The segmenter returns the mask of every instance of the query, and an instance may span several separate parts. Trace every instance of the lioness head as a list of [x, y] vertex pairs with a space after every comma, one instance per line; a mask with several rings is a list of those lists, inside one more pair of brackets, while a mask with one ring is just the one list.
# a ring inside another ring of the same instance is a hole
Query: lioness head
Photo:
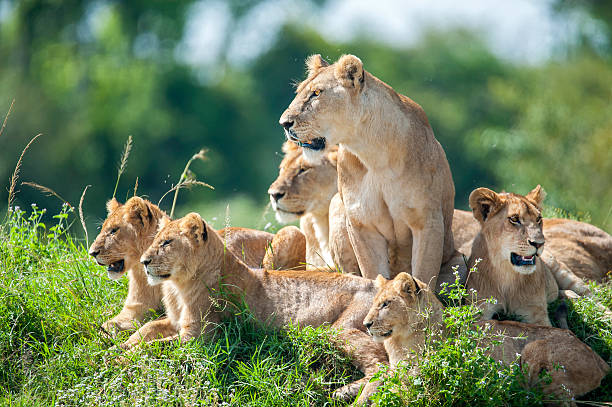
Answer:
[[295, 98], [281, 116], [279, 123], [283, 126], [287, 138], [305, 148], [305, 154], [314, 151], [323, 151], [327, 145], [335, 145], [339, 143], [343, 134], [351, 133], [351, 127], [359, 124], [359, 107], [358, 98], [365, 85], [366, 74], [360, 59], [352, 55], [344, 55], [335, 63], [330, 65], [319, 55], [313, 55], [307, 59], [308, 77], [297, 88]]
[[475, 217], [481, 225], [481, 235], [486, 243], [491, 259], [499, 264], [506, 262], [510, 263], [514, 271], [523, 274], [532, 274], [536, 269], [536, 257], [542, 254], [545, 239], [542, 230], [541, 204], [546, 194], [539, 185], [525, 196], [512, 193], [498, 193], [486, 188], [478, 188], [470, 194], [469, 203]]
[[330, 147], [323, 157], [319, 160], [312, 162], [306, 160], [302, 153], [303, 149], [291, 142], [285, 142], [283, 146], [284, 157], [280, 165], [278, 177], [271, 185], [268, 191], [272, 207], [275, 211], [278, 221], [284, 223], [292, 222], [305, 213], [327, 212], [332, 198], [338, 190], [336, 165], [337, 155], [337, 146]]
[[[191, 213], [182, 218], [174, 221], [166, 221], [160, 224], [161, 229], [157, 234], [153, 242], [140, 258], [140, 262], [144, 265], [149, 285], [156, 285], [170, 279], [176, 282], [185, 281], [192, 278], [195, 272], [203, 263], [211, 261], [211, 256], [218, 256], [223, 254], [223, 243], [217, 235], [215, 230], [209, 227], [199, 214]], [[208, 239], [213, 236], [217, 239]]]
[[375, 297], [371, 308], [363, 322], [368, 331], [375, 341], [380, 342], [390, 338], [394, 335], [408, 335], [416, 329], [422, 329], [422, 324], [433, 304], [427, 285], [402, 271], [392, 280], [387, 280], [379, 274], [374, 283], [379, 290]]
[[90, 247], [89, 254], [94, 257], [98, 264], [107, 266], [108, 276], [112, 279], [118, 279], [127, 271], [126, 263], [130, 265], [137, 264], [142, 253], [152, 241], [156, 231], [158, 220], [166, 215], [155, 205], [139, 197], [132, 197], [123, 205], [114, 198], [108, 201], [106, 206], [108, 214], [97, 237]]

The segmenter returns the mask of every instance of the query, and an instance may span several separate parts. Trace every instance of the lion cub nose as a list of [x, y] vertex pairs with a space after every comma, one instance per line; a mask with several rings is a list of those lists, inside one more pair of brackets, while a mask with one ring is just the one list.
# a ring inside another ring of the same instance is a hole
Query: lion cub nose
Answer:
[[95, 257], [101, 252], [99, 250], [93, 251], [95, 250], [91, 250], [89, 253], [90, 256]]
[[364, 321], [364, 326], [369, 329], [373, 324], [373, 322], [369, 321], [371, 322], [368, 322]]
[[149, 259], [141, 259], [141, 262], [144, 266], [148, 266], [151, 262], [151, 260]]
[[271, 193], [270, 195], [273, 199], [273, 200], [277, 202], [278, 201], [283, 197], [284, 197], [285, 193], [281, 193], [277, 192], [275, 193]]

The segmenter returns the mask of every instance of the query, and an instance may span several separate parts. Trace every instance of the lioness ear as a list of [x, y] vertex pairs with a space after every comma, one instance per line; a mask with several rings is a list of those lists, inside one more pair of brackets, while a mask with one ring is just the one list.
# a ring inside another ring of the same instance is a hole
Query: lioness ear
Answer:
[[110, 214], [123, 205], [116, 200], [117, 199], [113, 197], [111, 200], [107, 201], [106, 206], [106, 207], [108, 214]]
[[308, 76], [312, 76], [315, 73], [320, 69], [329, 66], [329, 63], [325, 60], [324, 60], [320, 54], [310, 55], [306, 60], [306, 64], [308, 75]]
[[482, 223], [491, 215], [495, 213], [498, 206], [501, 202], [499, 195], [493, 191], [487, 188], [479, 188], [471, 192], [469, 199], [469, 204], [473, 212], [474, 217], [481, 223]]
[[377, 289], [380, 289], [387, 281], [383, 276], [379, 274], [374, 281], [374, 284]]
[[546, 196], [546, 192], [542, 189], [540, 185], [537, 185], [535, 188], [526, 195], [526, 198], [534, 202], [538, 208], [541, 208], [541, 205], [544, 200]]
[[340, 81], [344, 87], [352, 87], [359, 88], [363, 83], [365, 75], [362, 62], [360, 59], [353, 55], [344, 55], [336, 62], [335, 73], [336, 79]]

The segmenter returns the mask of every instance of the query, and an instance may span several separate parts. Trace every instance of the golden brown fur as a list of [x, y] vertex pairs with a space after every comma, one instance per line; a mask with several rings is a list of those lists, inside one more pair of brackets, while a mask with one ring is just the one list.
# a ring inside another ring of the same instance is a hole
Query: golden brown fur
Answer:
[[[552, 382], [544, 387], [545, 391], [563, 400], [571, 399], [597, 388], [609, 369], [608, 365], [591, 349], [568, 330], [509, 321], [498, 321], [491, 320], [478, 323], [489, 326], [493, 337], [501, 336], [501, 343], [493, 347], [490, 356], [507, 364], [515, 362], [518, 354], [522, 364], [528, 364], [528, 385], [538, 383], [540, 371], [545, 370], [550, 374]], [[387, 281], [382, 278], [377, 279], [378, 292], [364, 322], [375, 339], [382, 340], [388, 353], [391, 367], [395, 368], [400, 361], [413, 359], [421, 354], [425, 343], [425, 335], [443, 331], [443, 306], [423, 283], [402, 272], [393, 280]]]
[[354, 352], [354, 363], [366, 374], [366, 378], [337, 390], [337, 395], [354, 396], [358, 390], [378, 368], [376, 363], [386, 363], [387, 358], [382, 346], [374, 344], [368, 337], [361, 322], [376, 291], [372, 281], [358, 277], [335, 273], [311, 271], [271, 271], [250, 269], [230, 251], [223, 250], [223, 242], [198, 214], [192, 213], [183, 218], [169, 223], [163, 227], [141, 259], [146, 268], [150, 283], [156, 284], [162, 282], [176, 293], [177, 304], [167, 304], [169, 319], [144, 324], [122, 347], [130, 349], [140, 342], [167, 341], [179, 338], [188, 340], [210, 331], [228, 309], [220, 310], [213, 307], [213, 298], [223, 301], [219, 296], [221, 285], [226, 292], [244, 300], [249, 309], [258, 320], [280, 327], [292, 322], [311, 326], [327, 324], [333, 328], [341, 329], [340, 338], [346, 349]]
[[[469, 200], [474, 216], [481, 225], [481, 230], [474, 240], [469, 265], [473, 267], [479, 258], [483, 260], [477, 265], [477, 272], [468, 275], [467, 287], [476, 290], [479, 305], [483, 310], [483, 319], [490, 319], [498, 310], [522, 316], [525, 322], [550, 326], [547, 310], [547, 303], [558, 297], [558, 287], [550, 272], [543, 264], [540, 258], [543, 252], [544, 239], [540, 207], [544, 194], [539, 185], [526, 196], [509, 193], [498, 194], [486, 188], [478, 188], [471, 193]], [[494, 303], [484, 301], [491, 297], [495, 299]]]
[[[111, 279], [120, 279], [126, 272], [129, 279], [128, 293], [123, 308], [119, 314], [101, 325], [109, 333], [133, 329], [144, 319], [151, 310], [160, 310], [162, 303], [162, 290], [157, 286], [150, 286], [139, 259], [153, 241], [161, 222], [168, 221], [169, 217], [153, 203], [139, 197], [132, 197], [123, 205], [114, 198], [107, 203], [108, 215], [98, 235], [88, 251], [100, 265], [108, 266], [108, 274]], [[277, 265], [284, 268], [299, 267], [304, 255], [299, 253], [300, 237], [285, 231], [278, 236], [265, 232], [250, 229], [230, 227], [220, 230], [219, 234], [223, 239], [226, 249], [233, 252], [250, 266], [261, 267], [267, 249], [271, 248], [273, 252], [267, 254], [267, 263]], [[301, 247], [305, 245], [302, 240]]]
[[283, 146], [284, 157], [279, 167], [279, 174], [277, 178], [271, 185], [268, 191], [271, 203], [279, 222], [286, 223], [300, 219], [300, 228], [306, 240], [306, 263], [308, 269], [334, 266], [328, 245], [329, 231], [329, 202], [337, 191], [337, 180], [336, 163], [337, 147], [331, 147], [317, 162], [310, 162], [305, 159], [302, 153], [303, 149], [290, 142], [285, 142]]
[[332, 65], [328, 65], [319, 55], [308, 59], [309, 75], [298, 87], [296, 96], [279, 120], [288, 138], [305, 146], [304, 155], [313, 155], [324, 147], [339, 144], [338, 159], [338, 186], [346, 211], [348, 233], [362, 273], [370, 279], [379, 274], [388, 277], [402, 271], [410, 271], [430, 285], [435, 286], [440, 267], [455, 255], [451, 227], [453, 213], [454, 187], [445, 153], [435, 137], [424, 112], [419, 105], [402, 95], [363, 69], [361, 61], [355, 56], [345, 55]]

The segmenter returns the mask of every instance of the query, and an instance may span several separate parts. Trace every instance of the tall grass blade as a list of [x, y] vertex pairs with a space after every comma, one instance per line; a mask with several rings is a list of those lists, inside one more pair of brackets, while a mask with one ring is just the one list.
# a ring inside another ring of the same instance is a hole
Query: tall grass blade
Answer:
[[136, 179], [134, 189], [133, 196], [135, 197], [137, 195], [138, 185], [139, 178], [137, 176]]
[[56, 192], [50, 188], [44, 186], [33, 182], [29, 182], [25, 181], [27, 182], [22, 182], [21, 185], [25, 185], [33, 188], [38, 190], [42, 192], [48, 196], [53, 196], [57, 198], [64, 203], [66, 203], [69, 207], [73, 208], [71, 204], [69, 202]]
[[5, 117], [2, 125], [0, 129], [0, 137], [1, 137], [6, 126], [9, 115], [10, 116], [15, 100], [16, 99], [13, 99], [10, 106], [8, 111]]
[[80, 199], [78, 208], [79, 210], [79, 216], [81, 223], [82, 226], [85, 233], [87, 247], [89, 247], [88, 238], [88, 233], [84, 219], [83, 211], [82, 207], [84, 200], [85, 195], [87, 190], [92, 185], [87, 185], [84, 189], [82, 195]]
[[11, 178], [11, 182], [9, 190], [8, 201], [8, 208], [10, 208], [13, 202], [15, 194], [15, 188], [19, 177], [20, 169], [22, 162], [24, 156], [26, 152], [32, 144], [38, 137], [42, 136], [42, 132], [31, 139], [22, 152], [20, 156], [12, 176]]
[[113, 199], [116, 195], [116, 193], [121, 176], [125, 170], [130, 152], [132, 147], [132, 136], [130, 135], [127, 140], [122, 155], [119, 167], [118, 172], [116, 183], [113, 194]]
[[[206, 154], [208, 150], [206, 149], [201, 149], [198, 153], [194, 154], [188, 161], [178, 181], [177, 185], [179, 185], [185, 181], [189, 181], [189, 168], [193, 161], [198, 160], [206, 161], [207, 159]], [[180, 187], [176, 188], [170, 213], [170, 217], [173, 218], [179, 190], [180, 190]]]
[[213, 186], [201, 181], [193, 180], [186, 180], [174, 186], [165, 193], [164, 194], [159, 200], [157, 205], [160, 206], [160, 205], [162, 201], [168, 194], [181, 188], [188, 188], [195, 185], [209, 188], [213, 190], [215, 189]]

